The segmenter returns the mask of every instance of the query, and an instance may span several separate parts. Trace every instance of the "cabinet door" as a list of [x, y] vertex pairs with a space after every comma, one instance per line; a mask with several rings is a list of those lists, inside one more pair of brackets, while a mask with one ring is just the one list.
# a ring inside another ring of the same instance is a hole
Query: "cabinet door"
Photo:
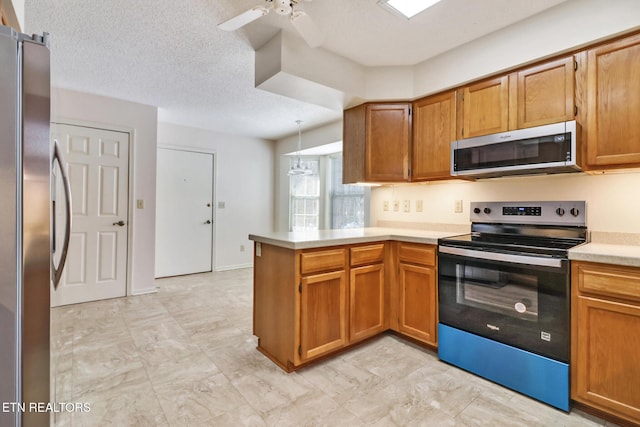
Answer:
[[640, 424], [640, 364], [637, 359], [640, 352], [640, 306], [586, 297], [575, 297], [574, 302], [574, 311], [577, 307], [577, 322], [574, 321], [573, 333], [576, 345], [572, 350], [572, 399]]
[[517, 129], [573, 120], [574, 116], [574, 61], [572, 56], [522, 70], [517, 73]]
[[302, 361], [342, 347], [347, 343], [346, 330], [346, 275], [345, 270], [331, 272], [302, 277], [301, 282], [300, 315], [300, 349], [299, 354]]
[[410, 117], [410, 104], [406, 103], [399, 104], [371, 104], [366, 107], [366, 129], [365, 164], [366, 180], [372, 182], [392, 182], [405, 181], [409, 180], [408, 163], [408, 154], [411, 122]]
[[450, 178], [450, 145], [456, 138], [456, 102], [455, 91], [427, 98], [415, 102], [413, 110], [412, 170], [411, 177], [412, 182], [421, 180]]
[[350, 342], [360, 340], [384, 331], [384, 264], [375, 264], [377, 265], [364, 266], [350, 269]]
[[465, 87], [462, 91], [462, 127], [459, 138], [467, 138], [496, 133], [507, 131], [509, 128], [509, 76], [502, 76]]
[[640, 165], [640, 93], [640, 34], [592, 49], [587, 52], [587, 107], [588, 111], [587, 136], [587, 160], [589, 166], [599, 168], [608, 166], [619, 167]]
[[399, 310], [399, 331], [402, 333], [429, 344], [436, 345], [437, 306], [436, 279], [435, 269], [403, 263], [399, 263], [399, 270], [400, 305]]

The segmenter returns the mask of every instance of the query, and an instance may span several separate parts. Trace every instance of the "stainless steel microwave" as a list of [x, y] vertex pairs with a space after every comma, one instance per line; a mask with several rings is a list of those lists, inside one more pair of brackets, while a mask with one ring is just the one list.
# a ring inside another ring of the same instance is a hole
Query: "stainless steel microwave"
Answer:
[[451, 142], [451, 176], [468, 176], [477, 178], [494, 177], [513, 175], [573, 172], [581, 170], [579, 163], [580, 158], [579, 147], [579, 125], [574, 121], [564, 122], [466, 139]]

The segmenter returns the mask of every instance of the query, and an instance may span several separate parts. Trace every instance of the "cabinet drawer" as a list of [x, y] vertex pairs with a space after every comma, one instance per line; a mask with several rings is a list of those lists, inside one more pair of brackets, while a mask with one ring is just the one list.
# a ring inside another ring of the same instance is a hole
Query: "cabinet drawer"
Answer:
[[436, 246], [432, 245], [428, 245], [405, 243], [401, 243], [399, 247], [399, 261], [428, 266], [435, 266], [436, 254]]
[[350, 250], [350, 265], [355, 266], [378, 263], [384, 261], [384, 242], [379, 244], [369, 245], [365, 246], [353, 247]]
[[605, 264], [576, 263], [576, 269], [579, 292], [581, 292], [616, 297], [636, 301], [640, 301], [640, 268], [622, 267], [618, 267]]
[[301, 274], [307, 274], [316, 272], [333, 270], [344, 269], [345, 265], [345, 249], [335, 249], [331, 250], [327, 250], [301, 253]]

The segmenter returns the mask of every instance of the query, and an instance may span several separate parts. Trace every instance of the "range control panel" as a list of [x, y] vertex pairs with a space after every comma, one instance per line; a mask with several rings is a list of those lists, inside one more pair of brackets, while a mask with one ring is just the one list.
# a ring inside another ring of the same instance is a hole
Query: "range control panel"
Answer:
[[541, 216], [542, 208], [539, 206], [525, 206], [519, 207], [509, 206], [505, 206], [502, 210], [502, 215], [508, 216], [509, 215], [515, 215], [536, 216]]
[[542, 202], [471, 202], [470, 206], [471, 210], [470, 217], [471, 222], [531, 224], [560, 225], [586, 226], [586, 201], [544, 201]]

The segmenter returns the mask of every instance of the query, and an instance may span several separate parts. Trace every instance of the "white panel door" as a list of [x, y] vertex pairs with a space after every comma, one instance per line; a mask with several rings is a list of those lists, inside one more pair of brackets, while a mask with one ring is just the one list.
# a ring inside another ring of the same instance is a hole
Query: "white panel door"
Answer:
[[[51, 293], [52, 306], [56, 306], [125, 296], [127, 287], [128, 207], [129, 134], [93, 128], [57, 124], [52, 127], [52, 134], [59, 142], [63, 152], [69, 173], [72, 203], [72, 220], [71, 235], [67, 261], [59, 288]], [[61, 242], [64, 220], [57, 216], [56, 240]], [[62, 194], [60, 180], [55, 179], [55, 194]]]
[[160, 148], [157, 155], [156, 208], [156, 253], [155, 272], [156, 278], [212, 271], [213, 223], [213, 154]]

